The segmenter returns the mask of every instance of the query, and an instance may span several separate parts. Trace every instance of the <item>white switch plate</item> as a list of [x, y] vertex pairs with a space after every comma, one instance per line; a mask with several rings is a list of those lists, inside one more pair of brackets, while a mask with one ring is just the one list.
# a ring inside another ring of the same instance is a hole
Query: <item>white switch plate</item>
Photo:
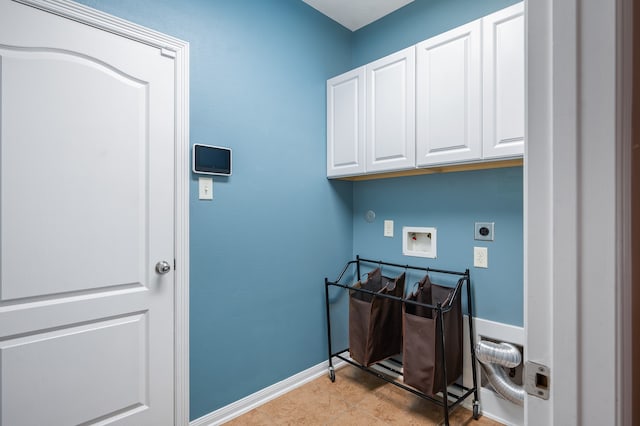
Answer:
[[483, 268], [488, 268], [488, 248], [486, 247], [474, 247], [474, 267]]
[[387, 237], [393, 237], [394, 233], [394, 224], [393, 220], [384, 220], [384, 236]]
[[213, 200], [213, 179], [209, 177], [199, 177], [199, 200]]

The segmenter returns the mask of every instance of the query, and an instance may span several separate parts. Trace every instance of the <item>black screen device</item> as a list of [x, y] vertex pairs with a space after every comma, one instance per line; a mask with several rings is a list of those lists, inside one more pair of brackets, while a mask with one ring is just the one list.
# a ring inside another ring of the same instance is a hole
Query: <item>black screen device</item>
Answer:
[[232, 152], [231, 148], [200, 144], [193, 144], [192, 165], [192, 169], [194, 173], [211, 175], [230, 176], [232, 173]]

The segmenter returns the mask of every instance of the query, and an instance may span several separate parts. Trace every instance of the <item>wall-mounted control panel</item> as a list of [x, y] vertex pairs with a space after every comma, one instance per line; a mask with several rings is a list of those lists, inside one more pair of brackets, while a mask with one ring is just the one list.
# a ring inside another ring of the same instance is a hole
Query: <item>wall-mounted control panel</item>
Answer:
[[232, 172], [232, 152], [231, 148], [200, 144], [193, 144], [192, 161], [192, 171], [195, 173], [200, 174], [226, 176], [231, 176]]
[[484, 241], [494, 241], [494, 222], [476, 222], [474, 229], [474, 239]]

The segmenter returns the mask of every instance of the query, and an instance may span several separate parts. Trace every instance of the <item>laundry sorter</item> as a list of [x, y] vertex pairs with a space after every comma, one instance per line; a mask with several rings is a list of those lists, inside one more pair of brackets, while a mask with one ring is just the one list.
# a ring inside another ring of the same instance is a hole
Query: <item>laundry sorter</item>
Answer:
[[[449, 425], [449, 412], [473, 394], [473, 419], [480, 417], [473, 336], [471, 284], [469, 270], [462, 272], [406, 265], [357, 257], [349, 261], [334, 282], [325, 277], [325, 286], [329, 365], [329, 375], [332, 382], [336, 379], [333, 359], [337, 358], [420, 397], [431, 401], [443, 408], [445, 425]], [[332, 299], [329, 293], [332, 286], [349, 292], [348, 347], [334, 352], [332, 346], [331, 311]], [[472, 387], [463, 386], [461, 378], [463, 366], [463, 324], [462, 305], [463, 289], [466, 293], [472, 380]], [[443, 275], [458, 281], [452, 286], [435, 284], [431, 280], [432, 275]], [[425, 274], [414, 284], [406, 285], [407, 275], [410, 270], [412, 274]], [[344, 283], [347, 277], [352, 277], [355, 283]], [[366, 268], [368, 273], [361, 273]]]

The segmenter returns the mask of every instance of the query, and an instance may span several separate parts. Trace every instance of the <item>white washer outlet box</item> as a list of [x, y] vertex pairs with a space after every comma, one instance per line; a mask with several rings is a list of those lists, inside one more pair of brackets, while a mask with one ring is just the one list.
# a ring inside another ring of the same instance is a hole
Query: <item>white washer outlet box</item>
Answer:
[[408, 256], [435, 258], [437, 257], [437, 229], [434, 227], [402, 227], [403, 245], [403, 255]]

